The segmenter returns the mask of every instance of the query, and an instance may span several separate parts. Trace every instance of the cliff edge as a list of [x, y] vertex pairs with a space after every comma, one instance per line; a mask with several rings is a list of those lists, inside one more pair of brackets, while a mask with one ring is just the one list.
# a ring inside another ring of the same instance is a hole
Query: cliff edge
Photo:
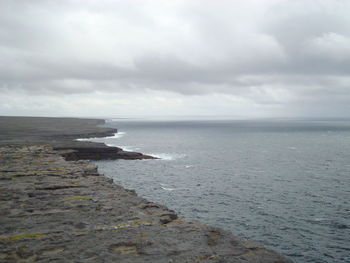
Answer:
[[125, 189], [115, 184], [111, 180], [99, 174], [95, 165], [87, 161], [67, 161], [50, 146], [6, 146], [0, 148], [0, 258], [1, 262], [123, 262], [141, 263], [145, 262], [160, 263], [190, 262], [283, 263], [291, 262], [280, 255], [246, 240], [241, 239], [228, 232], [196, 222], [188, 222], [177, 216], [175, 212], [159, 204], [150, 202], [136, 195], [134, 191]]

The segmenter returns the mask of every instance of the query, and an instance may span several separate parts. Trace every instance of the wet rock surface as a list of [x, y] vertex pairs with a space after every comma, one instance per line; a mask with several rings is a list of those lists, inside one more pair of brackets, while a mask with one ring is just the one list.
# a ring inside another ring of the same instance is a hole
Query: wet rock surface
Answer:
[[188, 222], [177, 216], [175, 212], [159, 204], [150, 202], [136, 195], [134, 191], [125, 189], [115, 184], [111, 180], [99, 174], [95, 165], [85, 160], [75, 161], [67, 161], [49, 146], [9, 146], [0, 148], [0, 204], [1, 208], [0, 225], [0, 262], [167, 262], [268, 262], [281, 263], [290, 261], [275, 253], [246, 240], [239, 239], [230, 233], [195, 222]]

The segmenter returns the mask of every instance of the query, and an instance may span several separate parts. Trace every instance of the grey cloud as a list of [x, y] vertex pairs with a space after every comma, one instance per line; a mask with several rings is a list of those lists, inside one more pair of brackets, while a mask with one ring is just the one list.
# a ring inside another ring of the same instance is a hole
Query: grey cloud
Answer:
[[114, 93], [121, 92], [141, 93], [149, 90], [171, 92], [189, 96], [219, 93], [238, 96], [262, 105], [295, 103], [299, 100], [323, 101], [326, 96], [336, 99], [349, 98], [350, 47], [350, 2], [341, 0], [309, 1], [266, 0], [262, 1], [219, 1], [214, 4], [210, 1], [146, 1], [142, 2], [122, 1], [55, 1], [43, 0], [32, 2], [3, 0], [0, 5], [0, 90], [25, 92], [32, 95], [47, 94], [90, 94], [96, 92]]

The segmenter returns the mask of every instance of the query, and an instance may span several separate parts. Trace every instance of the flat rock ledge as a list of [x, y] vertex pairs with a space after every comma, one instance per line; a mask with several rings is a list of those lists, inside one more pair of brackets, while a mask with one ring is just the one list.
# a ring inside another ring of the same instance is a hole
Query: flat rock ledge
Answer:
[[85, 160], [113, 160], [118, 159], [131, 160], [154, 159], [158, 159], [158, 158], [137, 152], [124, 151], [122, 148], [105, 146], [103, 147], [96, 147], [95, 145], [92, 147], [86, 147], [88, 146], [80, 147], [55, 147], [54, 149], [58, 150], [63, 157], [68, 161]]
[[292, 262], [280, 255], [246, 240], [241, 239], [225, 231], [195, 222], [188, 222], [177, 216], [175, 212], [163, 206], [137, 196], [134, 191], [125, 189], [98, 173], [96, 166], [88, 161], [67, 161], [49, 146], [8, 147], [0, 147], [0, 204], [1, 208], [0, 225], [0, 262], [145, 262], [184, 262], [244, 262], [275, 263]]

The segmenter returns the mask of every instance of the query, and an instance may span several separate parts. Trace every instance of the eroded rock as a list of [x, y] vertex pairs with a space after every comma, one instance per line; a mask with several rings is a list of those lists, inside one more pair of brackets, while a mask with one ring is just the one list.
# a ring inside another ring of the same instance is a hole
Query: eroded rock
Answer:
[[188, 222], [177, 216], [175, 212], [162, 205], [150, 202], [136, 195], [135, 191], [127, 190], [118, 185], [111, 183], [111, 179], [98, 175], [96, 165], [86, 161], [67, 161], [49, 146], [30, 146], [26, 147], [4, 147], [0, 148], [0, 255], [0, 262], [126, 262], [139, 263], [144, 262], [161, 263], [176, 262], [180, 263], [191, 262], [255, 262], [278, 263], [291, 262], [280, 255], [248, 241], [240, 239], [230, 233], [195, 222]]

